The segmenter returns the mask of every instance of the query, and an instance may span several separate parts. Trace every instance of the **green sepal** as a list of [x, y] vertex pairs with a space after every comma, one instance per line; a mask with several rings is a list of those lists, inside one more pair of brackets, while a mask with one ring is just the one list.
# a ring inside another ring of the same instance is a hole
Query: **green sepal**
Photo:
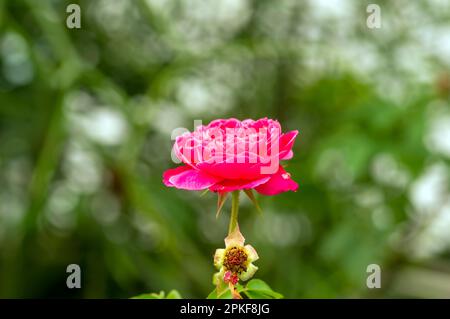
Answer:
[[218, 193], [217, 210], [216, 214], [216, 218], [218, 218], [222, 208], [225, 202], [228, 195], [228, 192], [223, 192], [225, 193]]
[[254, 194], [252, 189], [244, 189], [244, 191], [248, 198], [249, 198], [256, 208], [258, 212], [258, 213], [262, 214], [262, 210]]
[[200, 195], [200, 197], [202, 197], [208, 193], [209, 191], [209, 189], [207, 189], [203, 191]]

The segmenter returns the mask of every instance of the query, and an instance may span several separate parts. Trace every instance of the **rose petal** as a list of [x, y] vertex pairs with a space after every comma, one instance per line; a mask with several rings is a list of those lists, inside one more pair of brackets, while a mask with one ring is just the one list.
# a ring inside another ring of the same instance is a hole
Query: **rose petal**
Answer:
[[220, 267], [222, 267], [224, 255], [225, 253], [225, 249], [216, 249], [214, 257], [214, 266], [220, 269]]
[[224, 270], [223, 267], [222, 267], [219, 272], [215, 273], [213, 276], [213, 285], [217, 285], [216, 286], [222, 282], [224, 274]]
[[264, 184], [260, 185], [255, 188], [256, 191], [264, 195], [275, 195], [282, 192], [291, 191], [296, 191], [298, 188], [298, 184], [291, 179], [289, 174], [280, 166], [278, 172], [271, 176], [270, 180]]
[[248, 260], [250, 263], [255, 261], [259, 259], [259, 257], [256, 251], [253, 247], [254, 246], [249, 245], [245, 245], [244, 249], [245, 248], [246, 249], [248, 256]]
[[188, 166], [182, 166], [174, 169], [170, 169], [164, 172], [163, 177], [163, 181], [166, 186], [189, 190], [202, 190], [207, 188], [213, 185], [221, 180], [221, 179], [207, 174], [198, 170], [193, 169]]
[[292, 158], [294, 154], [292, 150], [291, 150], [282, 157], [280, 157], [280, 160], [288, 160]]
[[243, 246], [245, 242], [245, 239], [239, 229], [239, 226], [237, 226], [234, 231], [225, 238], [225, 244], [226, 248], [237, 246]]
[[192, 168], [188, 166], [180, 166], [173, 169], [169, 169], [164, 172], [163, 175], [163, 182], [166, 186], [171, 187], [176, 187], [170, 181], [170, 179], [171, 177], [182, 173], [188, 170], [191, 170]]
[[253, 277], [253, 276], [258, 269], [258, 267], [250, 263], [248, 266], [246, 271], [241, 273], [239, 276], [239, 277], [242, 281], [246, 281]]
[[224, 180], [213, 185], [209, 188], [211, 191], [224, 192], [228, 192], [236, 190], [249, 189], [255, 188], [256, 187], [269, 181], [271, 177], [272, 176], [266, 176], [252, 181], [244, 180], [238, 180], [234, 179]]
[[282, 160], [286, 160], [292, 158], [293, 153], [292, 152], [292, 148], [296, 138], [299, 132], [296, 130], [292, 131], [291, 131], [284, 134], [280, 137], [280, 146], [279, 159]]
[[[251, 161], [245, 158], [240, 162], [235, 161], [227, 163], [226, 160], [222, 162], [222, 155], [219, 154], [215, 159], [210, 162], [205, 162], [197, 164], [196, 167], [201, 170], [211, 175], [222, 177], [225, 179], [250, 180], [256, 179], [261, 177], [261, 166], [266, 165], [266, 163], [256, 162], [256, 159]], [[254, 158], [257, 159], [256, 155]], [[223, 158], [227, 159], [225, 156]]]

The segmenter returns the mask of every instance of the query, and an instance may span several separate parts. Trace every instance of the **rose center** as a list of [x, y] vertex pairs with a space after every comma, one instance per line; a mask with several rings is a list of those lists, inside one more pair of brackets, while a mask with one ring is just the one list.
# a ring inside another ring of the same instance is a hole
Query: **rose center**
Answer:
[[225, 253], [225, 255], [223, 264], [225, 268], [233, 273], [240, 274], [241, 272], [245, 272], [247, 269], [247, 261], [248, 257], [246, 252], [242, 248], [238, 247], [230, 247]]

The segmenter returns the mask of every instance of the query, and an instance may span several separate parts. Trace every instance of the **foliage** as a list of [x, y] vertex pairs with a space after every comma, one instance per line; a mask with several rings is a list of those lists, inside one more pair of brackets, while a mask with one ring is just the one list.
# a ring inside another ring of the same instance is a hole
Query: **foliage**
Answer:
[[161, 291], [159, 294], [155, 293], [151, 293], [143, 294], [130, 298], [133, 299], [180, 299], [182, 298], [180, 294], [177, 290], [171, 290], [167, 295], [167, 297], [164, 291]]
[[[244, 286], [238, 283], [237, 290], [240, 294], [249, 299], [278, 299], [283, 298], [283, 295], [272, 290], [268, 284], [263, 281], [259, 279], [252, 279]], [[218, 296], [216, 288], [206, 297], [209, 299], [231, 299], [232, 297], [231, 291], [229, 289], [222, 291]]]

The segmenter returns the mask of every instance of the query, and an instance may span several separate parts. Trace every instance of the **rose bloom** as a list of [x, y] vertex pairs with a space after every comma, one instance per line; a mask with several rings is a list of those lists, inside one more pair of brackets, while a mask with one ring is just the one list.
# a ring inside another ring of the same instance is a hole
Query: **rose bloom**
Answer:
[[293, 155], [292, 148], [298, 131], [292, 131], [282, 134], [280, 122], [265, 118], [254, 121], [250, 119], [242, 121], [232, 118], [215, 120], [205, 126], [201, 125], [192, 132], [187, 132], [177, 137], [173, 149], [176, 156], [184, 165], [164, 172], [163, 181], [166, 186], [189, 190], [201, 190], [208, 189], [215, 192], [224, 193], [237, 190], [253, 189], [264, 195], [273, 195], [287, 191], [296, 191], [299, 185], [292, 180], [290, 174], [286, 172], [279, 163], [283, 160], [290, 160]]

